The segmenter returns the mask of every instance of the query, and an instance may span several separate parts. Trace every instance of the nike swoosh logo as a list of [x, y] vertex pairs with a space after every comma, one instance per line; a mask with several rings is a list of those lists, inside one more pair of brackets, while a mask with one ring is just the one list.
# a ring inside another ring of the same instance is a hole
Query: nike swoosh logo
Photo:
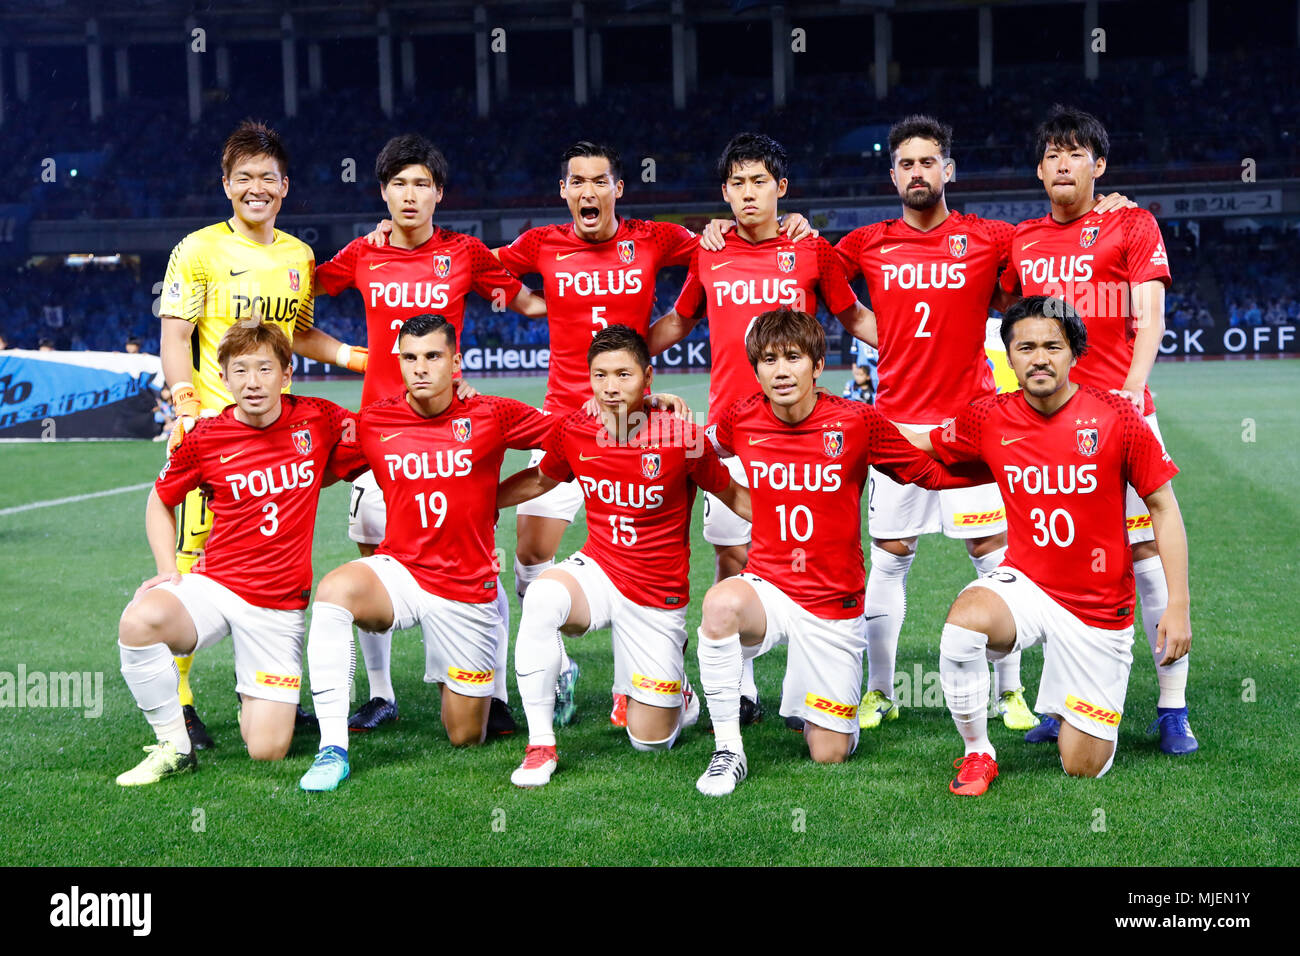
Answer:
[[231, 277], [239, 276], [251, 270], [245, 269], [237, 271], [231, 269], [229, 273]]
[[372, 271], [385, 265], [395, 260], [386, 260], [376, 263], [370, 263], [368, 268]]
[[1002, 446], [1005, 446], [1024, 439], [1024, 438], [1028, 436], [1021, 436], [1016, 438], [1008, 439], [1005, 437], [1001, 437], [1001, 442]]
[[1022, 245], [1022, 251], [1029, 248], [1042, 240], [1035, 240], [1030, 242], [1029, 242]]
[[228, 456], [223, 455], [219, 456], [221, 463], [224, 464], [232, 460], [237, 457], [243, 453], [243, 451], [240, 451]]
[[582, 462], [593, 460], [604, 456], [586, 456], [580, 453], [579, 457]]
[[867, 615], [864, 616], [864, 621], [869, 621], [888, 616], [882, 613], [883, 614]]
[[726, 262], [711, 265], [711, 270], [715, 271], [718, 269], [726, 266], [732, 264], [733, 260], [729, 260]]
[[562, 254], [556, 253], [556, 261], [562, 261], [585, 250], [578, 250], [570, 253]]
[[387, 435], [380, 435], [379, 437], [381, 442], [385, 442], [402, 434], [403, 433], [400, 432]]
[[880, 250], [881, 254], [887, 254], [895, 249], [899, 248], [904, 244], [897, 244], [890, 246], [882, 246]]
[[764, 442], [768, 440], [774, 436], [765, 436], [767, 437], [757, 438], [750, 437], [748, 440], [750, 446]]

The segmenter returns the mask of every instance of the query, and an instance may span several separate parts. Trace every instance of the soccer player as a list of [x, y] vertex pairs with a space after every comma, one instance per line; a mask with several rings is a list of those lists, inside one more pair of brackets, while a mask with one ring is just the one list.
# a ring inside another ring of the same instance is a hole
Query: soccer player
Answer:
[[[1164, 297], [1171, 280], [1167, 255], [1157, 222], [1148, 210], [1130, 207], [1105, 216], [1098, 215], [1095, 183], [1106, 171], [1109, 139], [1103, 123], [1084, 111], [1057, 106], [1038, 128], [1036, 135], [1037, 173], [1052, 204], [1049, 215], [1019, 224], [1011, 244], [1011, 266], [1002, 274], [1003, 306], [1021, 295], [1049, 295], [1062, 298], [1078, 310], [1087, 326], [1091, 346], [1073, 374], [1074, 381], [1120, 394], [1131, 401], [1160, 439], [1154, 404], [1147, 384], [1164, 330]], [[1159, 689], [1156, 724], [1162, 751], [1175, 756], [1195, 752], [1199, 745], [1189, 725], [1186, 696], [1189, 656], [1167, 660], [1158, 648], [1158, 628], [1169, 601], [1170, 588], [1154, 542], [1153, 518], [1135, 490], [1127, 498], [1128, 534], [1144, 628], [1157, 670]], [[1057, 724], [1046, 720], [1026, 737], [1036, 741], [1054, 739]]]
[[[500, 266], [480, 239], [434, 226], [433, 219], [447, 183], [449, 165], [441, 152], [427, 139], [413, 133], [390, 138], [376, 158], [375, 173], [391, 218], [391, 234], [380, 248], [358, 237], [316, 271], [319, 289], [334, 296], [351, 287], [361, 292], [364, 301], [370, 357], [363, 384], [362, 407], [403, 393], [403, 379], [398, 357], [397, 330], [414, 314], [435, 312], [444, 316], [458, 337], [462, 328], [466, 297], [472, 290], [500, 310], [507, 308], [531, 316], [545, 315], [545, 303]], [[399, 716], [391, 675], [391, 631], [374, 633], [362, 629], [359, 636], [371, 697], [348, 722], [353, 731], [369, 731]], [[348, 532], [363, 556], [371, 555], [385, 536], [386, 510], [374, 473], [367, 471], [353, 483]], [[502, 629], [491, 716], [493, 733], [509, 733], [516, 727], [508, 709], [505, 671], [507, 656], [509, 604], [502, 592]]]
[[[122, 786], [146, 785], [197, 766], [181, 705], [173, 655], [188, 656], [231, 635], [235, 645], [236, 688], [242, 700], [239, 726], [250, 755], [255, 760], [281, 760], [290, 745], [300, 691], [304, 614], [312, 584], [311, 550], [320, 487], [343, 474], [337, 448], [356, 427], [349, 411], [323, 399], [281, 395], [291, 380], [291, 345], [276, 323], [231, 326], [216, 350], [222, 383], [235, 402], [215, 416], [201, 419], [163, 467], [146, 506], [146, 531], [158, 573], [139, 588], [118, 623], [122, 676], [159, 740], [140, 764], [116, 777]], [[178, 573], [175, 550], [176, 520], [173, 509], [200, 486], [210, 492], [214, 522], [201, 565], [187, 574]]]
[[[276, 324], [285, 332], [299, 356], [364, 370], [366, 349], [352, 349], [313, 326], [313, 252], [304, 242], [275, 228], [275, 221], [289, 187], [287, 151], [277, 132], [260, 123], [245, 121], [226, 139], [221, 158], [223, 189], [232, 206], [232, 217], [187, 235], [171, 251], [161, 295], [160, 357], [164, 376], [171, 389], [178, 419], [167, 446], [170, 455], [200, 417], [218, 414], [234, 400], [222, 380], [217, 355], [219, 341], [234, 323], [263, 321]], [[195, 567], [212, 524], [212, 513], [202, 493], [196, 489], [182, 505], [176, 564], [182, 573]], [[183, 656], [177, 660], [182, 705], [195, 746], [202, 750], [214, 745], [196, 711], [188, 677], [191, 661]]]
[[[702, 317], [707, 315], [711, 350], [710, 423], [734, 401], [755, 392], [754, 371], [746, 356], [745, 335], [758, 313], [781, 305], [815, 315], [819, 298], [852, 334], [859, 338], [870, 334], [870, 313], [857, 301], [833, 247], [822, 237], [812, 237], [796, 246], [780, 234], [777, 203], [787, 193], [788, 154], [780, 144], [763, 134], [741, 133], [729, 141], [716, 167], [723, 198], [732, 208], [737, 226], [726, 233], [724, 249], [714, 252], [701, 247], [693, 256], [687, 280], [673, 310], [653, 325], [647, 340], [654, 355], [684, 338]], [[706, 492], [704, 537], [715, 549], [719, 582], [745, 568], [750, 539], [750, 524]], [[748, 724], [762, 714], [751, 666], [747, 661], [741, 705], [742, 722]], [[725, 461], [733, 477], [743, 485], [746, 476], [738, 460]]]
[[715, 494], [735, 509], [748, 514], [748, 490], [735, 483], [706, 441], [702, 428], [651, 408], [645, 396], [653, 378], [648, 347], [639, 332], [620, 324], [598, 331], [588, 348], [589, 386], [600, 406], [599, 419], [575, 410], [560, 420], [549, 436], [540, 464], [506, 482], [507, 487], [522, 479], [513, 494], [498, 498], [499, 507], [517, 503], [526, 494], [545, 493], [563, 481], [576, 480], [586, 500], [588, 535], [582, 549], [535, 580], [526, 595], [515, 650], [516, 672], [529, 726], [529, 741], [522, 764], [510, 777], [518, 787], [545, 786], [557, 766], [554, 688], [561, 670], [561, 632], [575, 636], [612, 625], [617, 686], [627, 688], [627, 734], [635, 750], [665, 751], [698, 716], [699, 703], [684, 674], [685, 614], [689, 598], [690, 515], [697, 485]]
[[1155, 644], [1163, 665], [1185, 656], [1191, 641], [1185, 529], [1170, 481], [1178, 470], [1129, 398], [1071, 380], [1073, 370], [1089, 352], [1088, 334], [1078, 312], [1059, 298], [1031, 296], [1008, 308], [1000, 330], [1022, 390], [978, 400], [943, 425], [914, 440], [946, 465], [983, 461], [996, 476], [1008, 513], [1010, 544], [1002, 565], [966, 586], [952, 606], [941, 637], [941, 684], [966, 750], [949, 790], [958, 795], [980, 796], [998, 774], [996, 751], [987, 736], [988, 678], [985, 660], [1044, 642], [1044, 666], [1035, 709], [1058, 720], [1062, 766], [1071, 776], [1103, 776], [1113, 761], [1132, 659], [1134, 570], [1126, 538], [1126, 493], [1134, 488], [1149, 509], [1170, 598], [1156, 629]]
[[782, 644], [790, 645], [780, 711], [783, 716], [802, 719], [811, 758], [820, 763], [842, 763], [856, 747], [866, 629], [860, 498], [870, 465], [890, 471], [900, 479], [937, 487], [970, 484], [970, 479], [949, 473], [912, 447], [873, 406], [818, 392], [815, 379], [824, 368], [825, 336], [820, 324], [809, 314], [782, 308], [759, 315], [746, 336], [746, 349], [762, 392], [742, 398], [719, 412], [712, 436], [720, 454], [739, 458], [748, 476], [753, 518], [753, 541], [745, 571], [713, 586], [705, 596], [698, 651], [701, 682], [716, 734], [716, 749], [696, 788], [708, 796], [729, 795], [748, 772], [741, 735], [739, 707], [743, 662]]
[[352, 624], [376, 634], [420, 624], [425, 642], [426, 682], [442, 684], [441, 719], [453, 746], [476, 744], [485, 740], [502, 622], [498, 604], [499, 580], [494, 553], [497, 487], [505, 448], [531, 449], [544, 442], [553, 420], [513, 399], [477, 395], [465, 401], [457, 397], [453, 381], [460, 374], [460, 361], [454, 326], [441, 315], [422, 314], [404, 321], [397, 339], [405, 392], [370, 404], [360, 413], [358, 449], [373, 469], [389, 513], [384, 539], [374, 553], [334, 569], [322, 580], [313, 607], [308, 646], [309, 675], [321, 732], [321, 749], [299, 784], [306, 790], [334, 790], [349, 775], [347, 711], [350, 681], [355, 664]]

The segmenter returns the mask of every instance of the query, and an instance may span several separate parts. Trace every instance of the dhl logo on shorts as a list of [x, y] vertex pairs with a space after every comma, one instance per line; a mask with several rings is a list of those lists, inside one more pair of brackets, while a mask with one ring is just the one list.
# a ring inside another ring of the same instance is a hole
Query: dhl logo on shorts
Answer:
[[635, 672], [632, 677], [632, 682], [635, 687], [665, 695], [676, 695], [682, 692], [681, 681], [672, 681], [658, 680]]
[[840, 703], [819, 696], [809, 692], [805, 698], [805, 704], [810, 707], [836, 717], [847, 719], [855, 718], [858, 710], [857, 706]]
[[255, 679], [257, 683], [268, 687], [300, 690], [301, 676], [276, 675], [257, 670]]
[[954, 513], [953, 518], [954, 526], [961, 527], [979, 526], [998, 523], [1005, 521], [1005, 508], [999, 508], [993, 511], [970, 513]]
[[448, 674], [450, 678], [462, 683], [475, 684], [487, 684], [494, 680], [494, 670], [480, 671], [474, 671], [449, 665]]
[[1108, 726], [1118, 726], [1123, 715], [1119, 712], [1104, 709], [1071, 695], [1067, 695], [1066, 706], [1075, 712]]
[[1152, 526], [1151, 514], [1145, 514], [1143, 515], [1131, 516], [1126, 519], [1126, 526], [1128, 531], [1150, 529]]

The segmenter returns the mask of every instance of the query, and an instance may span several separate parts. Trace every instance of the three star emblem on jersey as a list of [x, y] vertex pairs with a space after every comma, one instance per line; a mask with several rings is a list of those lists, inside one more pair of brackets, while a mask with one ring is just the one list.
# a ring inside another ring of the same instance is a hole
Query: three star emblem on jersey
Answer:
[[777, 263], [779, 271], [786, 273], [794, 271], [796, 260], [795, 252], [791, 250], [789, 251], [777, 251]]
[[292, 268], [288, 269], [289, 286], [292, 291], [299, 291], [300, 287], [300, 275], [299, 270]]
[[1099, 446], [1099, 434], [1097, 428], [1081, 428], [1076, 430], [1076, 446], [1079, 453], [1087, 457], [1095, 456]]
[[635, 249], [634, 240], [620, 240], [617, 245], [619, 255], [620, 259], [623, 264], [630, 264], [634, 261], [635, 255]]
[[828, 456], [833, 458], [841, 455], [844, 449], [844, 438], [842, 430], [828, 430], [823, 433], [825, 451]]
[[443, 255], [433, 256], [434, 273], [439, 278], [445, 278], [449, 275], [451, 266], [451, 257]]
[[1095, 244], [1099, 234], [1100, 226], [1088, 226], [1081, 229], [1079, 243], [1082, 248], [1088, 248]]
[[295, 448], [300, 454], [305, 455], [309, 454], [312, 450], [312, 437], [310, 429], [301, 429], [292, 433], [292, 440]]
[[966, 254], [968, 247], [968, 236], [965, 234], [949, 235], [949, 246], [950, 254], [955, 257], [961, 257]]
[[657, 453], [643, 453], [641, 465], [643, 476], [648, 479], [652, 479], [656, 478], [660, 475], [662, 464], [661, 455]]
[[472, 430], [471, 418], [466, 417], [452, 420], [452, 432], [455, 439], [461, 442], [468, 441], [471, 436]]

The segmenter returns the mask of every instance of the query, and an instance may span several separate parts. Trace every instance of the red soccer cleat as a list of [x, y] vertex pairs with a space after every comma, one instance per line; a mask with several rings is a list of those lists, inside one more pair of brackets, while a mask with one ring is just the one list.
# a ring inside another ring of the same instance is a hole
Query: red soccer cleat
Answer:
[[993, 780], [998, 775], [997, 762], [987, 753], [969, 754], [953, 762], [953, 766], [958, 769], [958, 774], [949, 786], [951, 792], [958, 795], [977, 796], [984, 794]]
[[545, 786], [549, 781], [558, 764], [557, 748], [553, 745], [531, 745], [526, 748], [524, 760], [511, 776], [511, 783], [522, 788], [533, 788]]
[[613, 696], [613, 706], [610, 715], [610, 721], [612, 725], [622, 728], [626, 728], [627, 724], [627, 695], [614, 693]]

